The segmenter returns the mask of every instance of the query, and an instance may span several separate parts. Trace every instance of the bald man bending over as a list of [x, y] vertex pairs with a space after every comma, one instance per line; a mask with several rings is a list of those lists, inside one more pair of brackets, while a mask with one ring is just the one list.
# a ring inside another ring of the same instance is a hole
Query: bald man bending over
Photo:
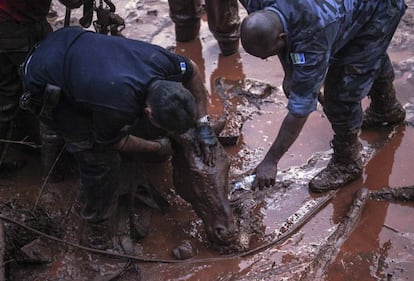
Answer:
[[[323, 99], [320, 98], [325, 113], [331, 124], [334, 134], [332, 142], [333, 155], [326, 168], [319, 172], [309, 183], [310, 191], [323, 192], [338, 188], [362, 175], [363, 167], [360, 151], [362, 146], [357, 137], [360, 129], [404, 123], [405, 111], [396, 98], [395, 90], [393, 86], [394, 72], [387, 53], [387, 49], [399, 22], [405, 11], [406, 6], [403, 0], [368, 1], [360, 0], [330, 0], [320, 1], [280, 0], [276, 1], [262, 0], [250, 0], [247, 7], [249, 14], [241, 23], [241, 44], [249, 54], [264, 59], [277, 54], [285, 71], [283, 89], [288, 99], [288, 112], [270, 149], [263, 160], [256, 168], [256, 177], [252, 187], [261, 189], [275, 183], [278, 162], [298, 137], [310, 113], [316, 110], [318, 98], [322, 85], [324, 86]], [[364, 114], [361, 107], [361, 100], [368, 95], [372, 100]]]

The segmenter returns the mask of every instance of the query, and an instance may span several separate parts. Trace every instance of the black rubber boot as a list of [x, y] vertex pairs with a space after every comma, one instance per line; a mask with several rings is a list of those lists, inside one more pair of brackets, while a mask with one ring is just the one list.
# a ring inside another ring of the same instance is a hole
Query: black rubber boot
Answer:
[[363, 129], [366, 129], [384, 126], [390, 126], [400, 124], [404, 122], [406, 114], [405, 110], [396, 98], [394, 86], [386, 93], [382, 93], [375, 89], [372, 89], [369, 95], [371, 98], [371, 104], [366, 110], [364, 114], [362, 126]]
[[375, 80], [368, 95], [372, 101], [364, 114], [363, 121], [361, 128], [366, 129], [384, 126], [390, 126], [400, 124], [404, 122], [406, 113], [396, 97], [396, 92], [393, 83], [395, 76], [391, 61], [387, 55], [384, 59], [378, 76]]
[[81, 182], [80, 191], [81, 217], [86, 221], [81, 240], [82, 244], [98, 249], [113, 248], [113, 237], [117, 230], [114, 224], [114, 217], [117, 209], [118, 197], [118, 184], [120, 169], [120, 154], [116, 151], [103, 148], [96, 145], [93, 149], [75, 152], [74, 155], [78, 162], [79, 166]]
[[181, 42], [186, 42], [191, 41], [197, 38], [199, 34], [200, 28], [200, 22], [203, 12], [204, 12], [201, 0], [168, 0], [170, 19], [174, 22], [175, 26], [175, 31], [176, 41]]
[[237, 51], [238, 53], [239, 45], [239, 40], [229, 40], [225, 41], [218, 41], [219, 47], [223, 56], [229, 56], [235, 54]]
[[175, 29], [176, 41], [179, 42], [188, 42], [193, 40], [197, 38], [199, 34], [200, 28], [200, 20], [198, 19], [193, 22], [189, 23], [185, 25], [175, 24]]
[[64, 166], [62, 161], [59, 161], [61, 156], [63, 152], [62, 149], [64, 149], [64, 142], [63, 138], [56, 133], [56, 132], [40, 122], [40, 135], [42, 147], [41, 150], [41, 158], [43, 177], [48, 179], [52, 182], [59, 182], [63, 180], [64, 176]]
[[362, 146], [358, 139], [358, 130], [351, 130], [349, 131], [335, 134], [332, 143], [332, 145], [334, 152], [331, 159], [326, 168], [319, 172], [309, 183], [309, 187], [311, 191], [320, 193], [336, 189], [351, 181], [356, 179], [362, 175], [363, 167], [360, 151]]
[[105, 219], [107, 220], [97, 221], [98, 222], [86, 220], [84, 226], [82, 234], [81, 243], [83, 245], [91, 248], [103, 250], [112, 249], [114, 248], [113, 237], [114, 239], [114, 235], [113, 222], [109, 219]]

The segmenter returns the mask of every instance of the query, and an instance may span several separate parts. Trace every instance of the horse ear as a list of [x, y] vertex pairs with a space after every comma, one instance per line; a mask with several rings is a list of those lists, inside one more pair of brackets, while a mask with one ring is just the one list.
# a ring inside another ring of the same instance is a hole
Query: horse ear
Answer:
[[150, 107], [149, 106], [145, 106], [144, 109], [144, 113], [147, 115], [145, 116], [152, 117], [152, 111]]

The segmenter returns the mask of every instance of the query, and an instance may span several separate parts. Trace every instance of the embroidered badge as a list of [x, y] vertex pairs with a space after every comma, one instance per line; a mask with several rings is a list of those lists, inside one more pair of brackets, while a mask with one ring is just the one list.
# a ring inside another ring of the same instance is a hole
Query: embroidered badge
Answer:
[[304, 53], [290, 53], [290, 56], [293, 64], [304, 64], [305, 62], [305, 58]]
[[180, 68], [182, 73], [185, 73], [186, 69], [186, 63], [184, 62], [180, 62]]

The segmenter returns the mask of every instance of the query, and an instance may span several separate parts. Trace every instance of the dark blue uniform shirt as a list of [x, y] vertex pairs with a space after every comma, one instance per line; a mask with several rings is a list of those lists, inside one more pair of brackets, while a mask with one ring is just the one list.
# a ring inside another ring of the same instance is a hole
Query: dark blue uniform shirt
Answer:
[[[42, 94], [47, 82], [60, 87], [65, 94], [65, 98], [68, 102], [66, 108], [71, 106], [75, 109], [65, 114], [70, 116], [58, 116], [64, 113], [55, 112], [55, 118], [60, 122], [59, 126], [66, 122], [66, 127], [71, 127], [71, 130], [80, 130], [73, 123], [82, 115], [91, 122], [84, 130], [90, 130], [94, 137], [94, 141], [104, 144], [114, 144], [129, 132], [125, 129], [134, 123], [136, 119], [142, 117], [146, 96], [147, 87], [154, 79], [170, 80], [180, 82], [188, 81], [192, 75], [193, 71], [191, 62], [185, 57], [175, 54], [159, 46], [136, 40], [98, 34], [78, 28], [71, 27], [58, 30], [42, 41], [26, 64], [25, 73], [25, 86], [27, 90], [35, 94]], [[77, 123], [82, 123], [82, 117]]]

